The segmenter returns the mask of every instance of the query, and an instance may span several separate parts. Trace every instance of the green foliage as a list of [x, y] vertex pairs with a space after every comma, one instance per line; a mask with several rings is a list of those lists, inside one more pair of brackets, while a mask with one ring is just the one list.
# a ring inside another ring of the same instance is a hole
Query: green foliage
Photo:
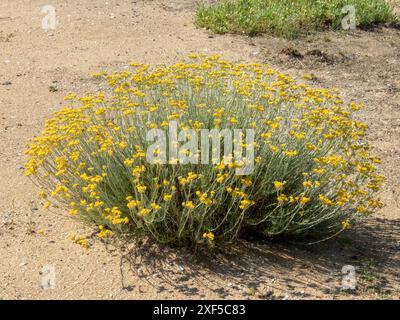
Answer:
[[347, 15], [341, 11], [347, 5], [355, 6], [356, 26], [365, 27], [381, 23], [392, 22], [398, 19], [393, 15], [391, 6], [383, 0], [311, 0], [222, 0], [211, 6], [202, 5], [198, 8], [195, 20], [197, 25], [221, 34], [229, 32], [253, 35], [264, 33], [289, 38], [293, 38], [318, 31], [330, 29], [341, 30], [341, 20]]

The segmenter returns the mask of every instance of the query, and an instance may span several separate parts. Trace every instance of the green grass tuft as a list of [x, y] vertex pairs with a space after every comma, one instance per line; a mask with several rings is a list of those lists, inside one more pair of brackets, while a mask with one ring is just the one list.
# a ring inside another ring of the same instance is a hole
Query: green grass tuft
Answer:
[[342, 28], [341, 23], [346, 14], [342, 12], [342, 8], [347, 5], [353, 5], [356, 10], [356, 27], [366, 27], [382, 23], [391, 23], [399, 20], [393, 13], [391, 6], [383, 0], [287, 0], [222, 0], [211, 6], [202, 5], [197, 8], [195, 23], [200, 27], [204, 27], [216, 33], [222, 34], [227, 33], [243, 33], [251, 36], [264, 33], [287, 38], [293, 38], [324, 30], [338, 30]]

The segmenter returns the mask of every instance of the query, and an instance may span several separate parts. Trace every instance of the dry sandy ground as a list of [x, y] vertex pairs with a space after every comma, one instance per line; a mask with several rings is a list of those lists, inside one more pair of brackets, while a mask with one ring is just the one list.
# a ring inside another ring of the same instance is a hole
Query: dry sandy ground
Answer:
[[[212, 36], [192, 25], [195, 0], [148, 1], [116, 0], [1, 0], [0, 5], [0, 242], [0, 299], [112, 299], [259, 298], [263, 299], [326, 298], [352, 299], [367, 298], [400, 298], [400, 211], [399, 206], [400, 174], [398, 170], [400, 163], [400, 30], [386, 29], [340, 34], [329, 33], [291, 42], [268, 37]], [[224, 252], [216, 252], [211, 256], [193, 256], [188, 252], [143, 244], [127, 244], [122, 249], [93, 240], [89, 250], [85, 250], [68, 239], [69, 232], [91, 233], [81, 223], [71, 220], [62, 212], [43, 211], [36, 197], [37, 189], [23, 174], [24, 150], [27, 139], [39, 133], [45, 118], [62, 106], [62, 97], [71, 91], [82, 92], [102, 89], [89, 75], [100, 70], [121, 70], [133, 59], [153, 64], [174, 62], [188, 53], [220, 53], [227, 59], [267, 62], [293, 74], [314, 73], [316, 86], [338, 86], [347, 100], [364, 101], [368, 106], [359, 116], [371, 126], [370, 136], [377, 151], [383, 158], [383, 169], [389, 180], [382, 196], [386, 205], [378, 215], [366, 219], [365, 223], [339, 238], [317, 246], [277, 243], [239, 243]], [[41, 28], [41, 7], [49, 3], [56, 8], [59, 22], [57, 30], [46, 33]], [[343, 265], [355, 265], [358, 284], [357, 290], [350, 292], [341, 291]], [[42, 267], [54, 266], [56, 273], [56, 288], [44, 290], [39, 286]]]

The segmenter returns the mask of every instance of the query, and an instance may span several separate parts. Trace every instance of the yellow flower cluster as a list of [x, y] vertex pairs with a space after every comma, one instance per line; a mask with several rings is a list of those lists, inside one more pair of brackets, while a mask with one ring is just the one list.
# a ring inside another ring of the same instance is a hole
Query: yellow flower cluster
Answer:
[[213, 241], [215, 237], [215, 235], [211, 232], [206, 232], [204, 233], [203, 234], [203, 238], [209, 240], [209, 241]]
[[70, 234], [69, 237], [69, 239], [73, 241], [75, 243], [81, 246], [85, 249], [87, 249], [89, 246], [87, 239], [85, 236], [79, 236], [75, 234]]
[[110, 230], [101, 225], [97, 228], [99, 228], [98, 237], [101, 238], [107, 238], [112, 236], [113, 234], [114, 233]]

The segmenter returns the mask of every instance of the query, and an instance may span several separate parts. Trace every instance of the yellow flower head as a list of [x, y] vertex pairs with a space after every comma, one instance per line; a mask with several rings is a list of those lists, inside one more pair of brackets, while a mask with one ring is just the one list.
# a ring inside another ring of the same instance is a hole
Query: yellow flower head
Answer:
[[43, 208], [46, 209], [48, 209], [51, 205], [51, 203], [47, 201], [47, 202], [43, 204]]
[[323, 195], [320, 195], [319, 198], [321, 202], [328, 206], [332, 206], [334, 205], [333, 201]]
[[203, 233], [203, 238], [209, 240], [207, 241], [212, 241], [216, 238], [215, 237], [214, 233], [210, 232], [207, 232]]
[[281, 190], [286, 183], [286, 181], [275, 181], [273, 182], [276, 189], [277, 190]]
[[182, 204], [185, 208], [192, 209], [195, 207], [195, 206], [192, 201], [185, 201], [187, 202], [183, 202]]
[[151, 203], [151, 208], [156, 211], [160, 210], [161, 208], [161, 206], [155, 203]]
[[347, 219], [343, 221], [342, 222], [342, 226], [344, 230], [349, 229], [351, 228], [351, 224], [349, 220]]
[[144, 193], [147, 189], [147, 187], [143, 185], [137, 185], [136, 188], [139, 193]]
[[163, 195], [163, 199], [164, 201], [168, 201], [172, 199], [172, 195], [171, 194], [167, 194], [167, 193]]

